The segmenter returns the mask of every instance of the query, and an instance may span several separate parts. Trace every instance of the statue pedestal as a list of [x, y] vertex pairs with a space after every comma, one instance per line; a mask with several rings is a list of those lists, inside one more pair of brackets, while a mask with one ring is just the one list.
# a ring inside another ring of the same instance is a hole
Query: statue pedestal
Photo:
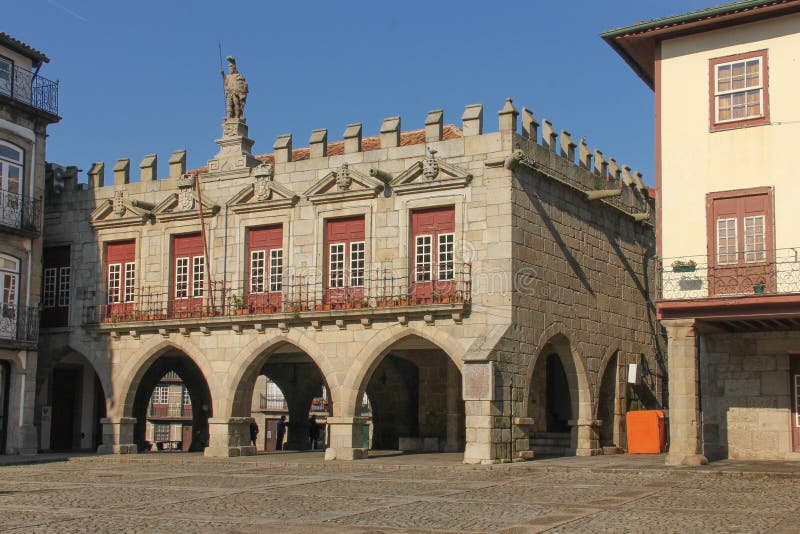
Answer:
[[248, 129], [245, 119], [226, 119], [223, 123], [223, 137], [214, 141], [220, 148], [219, 152], [213, 159], [208, 161], [208, 174], [215, 179], [240, 177], [249, 175], [249, 169], [258, 165], [259, 161], [254, 158], [251, 152], [254, 141], [247, 137]]

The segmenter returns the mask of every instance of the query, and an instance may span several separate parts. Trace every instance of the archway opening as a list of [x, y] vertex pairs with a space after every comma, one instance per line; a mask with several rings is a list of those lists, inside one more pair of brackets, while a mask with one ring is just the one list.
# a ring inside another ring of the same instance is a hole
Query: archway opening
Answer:
[[626, 392], [626, 383], [622, 369], [619, 364], [618, 353], [614, 353], [607, 363], [601, 379], [598, 401], [597, 419], [601, 421], [599, 429], [599, 443], [604, 451], [613, 452], [621, 451], [626, 442], [624, 421]]
[[455, 452], [465, 450], [465, 417], [461, 376], [459, 369], [447, 354], [433, 343], [415, 336], [409, 336], [395, 343], [376, 364], [358, 397], [360, 401], [358, 408], [362, 414], [369, 412], [371, 420], [371, 438], [365, 429], [365, 443], [371, 444], [371, 449], [394, 450], [414, 452]]
[[133, 415], [136, 419], [134, 431], [134, 441], [140, 451], [202, 451], [208, 444], [209, 437], [208, 420], [212, 415], [212, 401], [210, 391], [201, 370], [186, 354], [177, 349], [168, 349], [155, 360], [144, 373], [137, 387], [133, 407]]
[[234, 401], [234, 412], [253, 418], [258, 432], [254, 435], [251, 431], [251, 437], [255, 437], [256, 450], [270, 452], [285, 450], [324, 450], [327, 442], [326, 427], [327, 419], [332, 413], [332, 405], [329, 388], [321, 371], [311, 357], [296, 346], [289, 343], [284, 343], [256, 359], [237, 390], [237, 397], [250, 399], [249, 406], [244, 406], [242, 401]]
[[531, 379], [528, 406], [528, 415], [534, 419], [534, 425], [531, 440], [531, 447], [536, 455], [565, 455], [574, 454], [577, 448], [577, 432], [574, 422], [579, 419], [580, 386], [577, 371], [568, 340], [559, 334], [543, 347], [536, 361]]
[[40, 376], [49, 378], [49, 385], [43, 400], [48, 409], [42, 412], [40, 424], [40, 442], [42, 448], [54, 451], [96, 451], [102, 440], [102, 426], [99, 421], [106, 416], [106, 406], [105, 397], [100, 380], [91, 363], [82, 354], [69, 350], [47, 365], [43, 365], [39, 370]]
[[8, 425], [8, 408], [10, 392], [10, 374], [11, 367], [8, 361], [0, 360], [0, 456], [6, 452]]

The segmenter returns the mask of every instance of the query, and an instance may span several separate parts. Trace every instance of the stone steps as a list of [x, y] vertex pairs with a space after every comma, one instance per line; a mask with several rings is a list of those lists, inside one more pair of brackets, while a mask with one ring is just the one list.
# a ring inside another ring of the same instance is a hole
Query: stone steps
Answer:
[[552, 455], [561, 456], [569, 454], [571, 447], [571, 437], [569, 433], [538, 432], [533, 435], [530, 441], [531, 447], [536, 455]]

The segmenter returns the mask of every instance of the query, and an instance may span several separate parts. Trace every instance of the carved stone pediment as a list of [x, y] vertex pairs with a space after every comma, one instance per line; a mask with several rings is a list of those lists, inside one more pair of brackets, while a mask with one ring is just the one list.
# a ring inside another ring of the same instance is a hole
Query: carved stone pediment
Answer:
[[274, 174], [274, 166], [270, 163], [264, 163], [253, 169], [253, 183], [246, 186], [228, 201], [227, 205], [236, 213], [246, 213], [272, 210], [291, 207], [299, 200], [299, 196], [284, 186], [275, 181]]
[[314, 204], [337, 202], [351, 200], [375, 198], [384, 188], [384, 183], [377, 179], [362, 173], [354, 169], [346, 163], [328, 174], [302, 194]]
[[455, 165], [446, 162], [436, 157], [436, 150], [430, 150], [426, 159], [417, 162], [394, 178], [390, 184], [394, 193], [399, 195], [446, 189], [461, 188], [465, 187], [472, 181], [472, 175], [465, 170]]
[[151, 204], [126, 198], [123, 191], [116, 191], [113, 199], [106, 199], [99, 202], [97, 207], [91, 212], [89, 217], [90, 223], [95, 229], [126, 227], [127, 226], [140, 226], [145, 224], [151, 220], [154, 208]]
[[[170, 194], [160, 203], [153, 209], [152, 213], [158, 222], [166, 222], [184, 220], [199, 218], [196, 193], [192, 190], [189, 194], [192, 200], [190, 209], [183, 208], [190, 203], [186, 199], [187, 193], [183, 192], [183, 199], [180, 192]], [[212, 217], [216, 215], [220, 208], [218, 205], [203, 200], [202, 204], [204, 217]]]

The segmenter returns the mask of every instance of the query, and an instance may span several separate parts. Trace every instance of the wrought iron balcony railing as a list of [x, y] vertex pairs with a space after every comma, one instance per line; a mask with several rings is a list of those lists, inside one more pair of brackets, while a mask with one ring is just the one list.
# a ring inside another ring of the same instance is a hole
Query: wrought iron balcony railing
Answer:
[[287, 403], [283, 396], [268, 395], [260, 394], [260, 407], [262, 410], [277, 411], [288, 411]]
[[1, 80], [0, 87], [0, 95], [4, 95], [13, 99], [54, 115], [58, 115], [58, 81], [52, 81], [15, 64], [12, 74], [12, 80]]
[[41, 207], [41, 201], [15, 193], [0, 189], [0, 226], [13, 228], [35, 233], [40, 233]]
[[800, 293], [800, 248], [781, 249], [727, 254], [720, 258], [709, 257], [705, 255], [663, 259], [659, 260], [660, 280], [659, 300], [675, 300], [767, 294]]
[[[84, 324], [91, 324], [166, 320], [221, 316], [264, 315], [278, 313], [299, 314], [303, 312], [434, 305], [439, 304], [469, 304], [471, 300], [471, 264], [456, 264], [439, 278], [431, 273], [410, 273], [395, 269], [377, 269], [355, 273], [344, 273], [332, 281], [329, 275], [323, 277], [315, 274], [288, 274], [277, 280], [255, 279], [224, 284], [216, 282], [195, 293], [193, 289], [169, 287], [144, 287], [129, 291], [124, 301], [85, 307]], [[348, 282], [349, 286], [329, 287]]]
[[38, 307], [20, 307], [0, 304], [0, 341], [5, 340], [24, 342], [36, 342], [38, 338], [39, 324], [39, 311]]
[[168, 404], [150, 404], [148, 412], [148, 417], [159, 418], [192, 418], [192, 406], [181, 403], [170, 403]]

